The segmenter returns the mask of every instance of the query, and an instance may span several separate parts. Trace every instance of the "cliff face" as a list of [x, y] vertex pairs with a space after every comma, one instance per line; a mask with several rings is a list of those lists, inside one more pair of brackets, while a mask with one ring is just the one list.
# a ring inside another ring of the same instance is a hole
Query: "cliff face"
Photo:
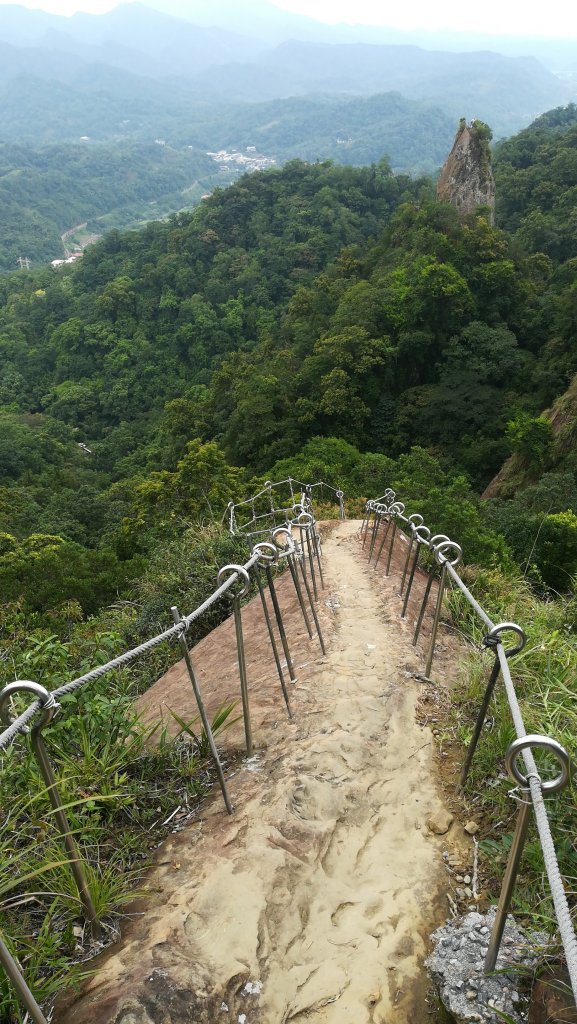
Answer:
[[[546, 464], [539, 472], [573, 473], [577, 472], [577, 374], [565, 393], [556, 399], [551, 409], [544, 410], [542, 416], [549, 421], [552, 431], [552, 442], [550, 450], [547, 455]], [[509, 498], [535, 481], [535, 475], [525, 461], [518, 453], [514, 453], [506, 461], [482, 494], [481, 498]]]
[[491, 136], [490, 129], [480, 121], [474, 121], [468, 125], [462, 119], [452, 149], [442, 169], [437, 186], [437, 198], [442, 201], [448, 201], [463, 215], [473, 211], [478, 206], [490, 207], [492, 224], [495, 199], [495, 186], [491, 166], [489, 143]]

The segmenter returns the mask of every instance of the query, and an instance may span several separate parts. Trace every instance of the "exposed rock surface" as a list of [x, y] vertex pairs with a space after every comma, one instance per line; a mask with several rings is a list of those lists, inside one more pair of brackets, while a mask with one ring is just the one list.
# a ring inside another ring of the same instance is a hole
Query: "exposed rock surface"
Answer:
[[577, 1024], [577, 1010], [572, 996], [569, 976], [566, 968], [559, 965], [553, 965], [549, 970], [540, 975], [533, 989], [531, 996], [531, 1005], [529, 1013], [528, 1024]]
[[519, 987], [539, 958], [546, 936], [538, 935], [526, 936], [516, 925], [512, 916], [508, 918], [496, 967], [497, 973], [485, 977], [484, 964], [496, 908], [492, 908], [485, 914], [472, 912], [445, 925], [433, 934], [434, 950], [426, 962], [439, 990], [441, 1000], [458, 1024], [468, 1024], [475, 1021], [496, 1024], [504, 1019], [502, 1015], [507, 1014], [509, 1020], [523, 1024], [527, 1019], [527, 1001], [520, 995]]
[[462, 119], [451, 151], [441, 171], [437, 187], [437, 199], [449, 202], [463, 215], [470, 213], [480, 206], [490, 207], [492, 224], [495, 201], [495, 186], [492, 171], [489, 145], [490, 131], [482, 122], [474, 121], [468, 124]]

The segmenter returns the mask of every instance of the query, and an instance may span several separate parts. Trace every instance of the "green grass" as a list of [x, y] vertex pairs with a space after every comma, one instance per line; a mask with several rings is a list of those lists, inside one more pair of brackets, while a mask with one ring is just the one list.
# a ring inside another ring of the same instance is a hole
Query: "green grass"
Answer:
[[[577, 759], [577, 604], [574, 597], [545, 600], [539, 597], [522, 577], [512, 578], [495, 570], [479, 570], [472, 575], [472, 591], [494, 621], [515, 621], [526, 631], [527, 643], [523, 651], [510, 659], [510, 667], [527, 732], [544, 734], [558, 740], [567, 750], [573, 760]], [[511, 841], [517, 807], [509, 795], [514, 783], [504, 775], [503, 756], [515, 733], [503, 684], [499, 677], [486, 725], [480, 738], [465, 793], [480, 798], [474, 807], [481, 808], [488, 834], [480, 846], [493, 879], [496, 896]], [[526, 914], [531, 923], [555, 933], [556, 925], [538, 836], [532, 824], [525, 849], [512, 907], [514, 914]], [[577, 816], [574, 786], [570, 786], [546, 800], [560, 866], [569, 900], [573, 907], [577, 907]], [[492, 663], [490, 652], [481, 654], [472, 650], [463, 667], [463, 682], [453, 704], [453, 726], [455, 733], [464, 744], [468, 743]], [[460, 593], [453, 591], [448, 599], [453, 621], [478, 647], [486, 631]], [[558, 774], [557, 761], [539, 751], [534, 751], [538, 767], [544, 778]]]

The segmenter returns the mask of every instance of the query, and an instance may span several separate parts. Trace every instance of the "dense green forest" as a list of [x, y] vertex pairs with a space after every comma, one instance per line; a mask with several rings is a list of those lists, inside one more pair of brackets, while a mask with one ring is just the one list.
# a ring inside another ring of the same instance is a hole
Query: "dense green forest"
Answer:
[[[428, 450], [448, 473], [464, 478], [472, 492], [482, 490], [513, 450], [528, 451], [537, 468], [546, 466], [549, 433], [539, 415], [568, 385], [577, 365], [573, 339], [571, 254], [536, 250], [522, 236], [491, 227], [482, 210], [461, 223], [452, 207], [435, 203], [431, 183], [393, 175], [385, 163], [359, 169], [294, 161], [281, 170], [250, 175], [224, 191], [219, 189], [197, 210], [125, 235], [113, 231], [87, 252], [80, 266], [55, 276], [51, 270], [7, 275], [0, 282], [1, 397], [4, 405], [2, 528], [19, 541], [37, 533], [62, 536], [81, 559], [109, 558], [101, 595], [80, 600], [88, 611], [128, 581], [154, 533], [169, 515], [189, 516], [198, 510], [191, 495], [173, 504], [202, 446], [217, 444], [223, 467], [242, 466], [245, 481], [321, 437], [335, 438], [359, 450], [395, 459], [416, 445]], [[545, 160], [553, 146], [570, 155], [572, 125], [548, 127]], [[511, 177], [510, 142], [501, 148], [496, 167], [498, 183]], [[16, 598], [23, 563], [18, 562], [5, 595]], [[565, 485], [552, 514], [568, 510]], [[555, 203], [541, 213], [555, 232]], [[51, 603], [33, 585], [35, 609]], [[52, 603], [79, 595], [65, 587]], [[499, 216], [505, 223], [509, 215], [502, 197]], [[566, 176], [558, 187], [569, 198]], [[521, 189], [511, 186], [517, 205]], [[334, 477], [330, 464], [322, 476]]]
[[40, 147], [4, 143], [0, 145], [0, 202], [2, 206], [2, 223], [0, 229], [0, 270], [8, 270], [16, 268], [18, 257], [27, 257], [34, 263], [42, 263], [62, 256], [64, 251], [60, 236], [67, 230], [82, 222], [91, 221], [95, 233], [104, 233], [98, 217], [106, 213], [116, 227], [120, 227], [140, 217], [151, 219], [151, 204], [167, 203], [170, 212], [183, 206], [194, 204], [218, 176], [218, 169], [208, 156], [184, 148], [177, 151], [167, 146], [129, 142], [93, 145], [89, 141]]
[[[128, 233], [110, 232], [73, 267], [6, 273], [0, 280], [0, 559], [2, 663], [5, 674], [56, 682], [163, 626], [175, 597], [187, 609], [206, 595], [219, 562], [240, 558], [238, 542], [215, 527], [229, 500], [251, 493], [261, 480], [288, 474], [338, 483], [353, 503], [393, 485], [408, 505], [462, 544], [466, 563], [475, 565], [488, 603], [514, 591], [519, 607], [566, 646], [568, 672], [575, 663], [573, 582], [577, 569], [575, 414], [575, 244], [568, 226], [577, 214], [577, 109], [553, 111], [496, 150], [497, 227], [482, 208], [461, 221], [452, 206], [436, 203], [432, 181], [393, 174], [385, 160], [364, 168], [293, 160], [281, 169], [248, 175], [191, 211]], [[97, 728], [124, 719], [133, 696], [168, 664], [169, 652], [155, 657], [144, 675], [118, 674], [113, 707], [95, 697], [93, 749], [100, 750]], [[126, 773], [140, 795], [159, 763], [140, 746]], [[112, 810], [90, 808], [92, 825], [104, 835], [118, 824]], [[27, 790], [30, 762], [19, 754], [9, 780]], [[123, 832], [122, 864], [131, 865], [139, 842]], [[53, 942], [70, 945], [69, 914]], [[492, 481], [504, 464], [512, 466], [508, 487]], [[31, 959], [29, 976], [47, 993]], [[141, 821], [148, 822], [155, 810], [145, 802]]]

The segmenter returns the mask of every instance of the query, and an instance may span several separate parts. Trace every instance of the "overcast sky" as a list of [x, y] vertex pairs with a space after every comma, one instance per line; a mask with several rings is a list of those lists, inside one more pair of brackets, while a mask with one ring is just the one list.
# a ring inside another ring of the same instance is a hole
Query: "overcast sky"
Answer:
[[[482, 3], [468, 4], [460, 0], [411, 0], [411, 4], [378, 0], [275, 0], [276, 6], [332, 23], [341, 22], [388, 25], [405, 29], [448, 29], [498, 34], [532, 35], [562, 38], [577, 38], [577, 5], [566, 0], [549, 0], [544, 4], [528, 3], [524, 0], [486, 0]], [[78, 10], [101, 13], [118, 5], [119, 0], [0, 0], [0, 4], [19, 2], [27, 7], [38, 8], [58, 14], [69, 15]], [[162, 10], [162, 0], [153, 0], [150, 5]]]

